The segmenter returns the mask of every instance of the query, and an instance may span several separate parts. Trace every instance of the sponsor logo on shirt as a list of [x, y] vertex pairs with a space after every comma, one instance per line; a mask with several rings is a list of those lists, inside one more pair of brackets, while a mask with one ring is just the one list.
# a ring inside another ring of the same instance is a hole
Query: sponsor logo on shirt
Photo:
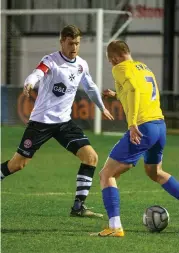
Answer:
[[61, 82], [59, 83], [54, 84], [52, 92], [53, 92], [55, 96], [59, 97], [65, 95], [65, 93], [69, 93], [72, 94], [77, 91], [77, 87], [68, 88]]

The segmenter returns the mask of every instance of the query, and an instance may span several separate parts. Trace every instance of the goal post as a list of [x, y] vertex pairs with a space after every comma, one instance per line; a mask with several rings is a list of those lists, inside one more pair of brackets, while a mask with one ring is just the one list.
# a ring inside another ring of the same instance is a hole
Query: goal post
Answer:
[[[91, 15], [94, 25], [95, 37], [95, 56], [92, 58], [95, 58], [95, 70], [92, 74], [97, 85], [101, 94], [102, 94], [104, 77], [103, 78], [104, 71], [103, 67], [104, 63], [104, 51], [106, 46], [111, 40], [115, 40], [124, 30], [128, 26], [132, 20], [132, 15], [130, 12], [117, 10], [92, 9], [32, 9], [15, 9], [13, 10], [1, 10], [1, 16], [17, 17], [28, 16], [29, 18], [33, 16], [39, 17], [50, 16], [52, 20], [54, 17], [64, 19], [59, 21], [66, 25], [72, 22], [70, 18], [71, 16], [75, 21], [77, 16], [84, 17], [84, 15]], [[108, 27], [108, 23], [110, 23], [114, 16], [125, 15], [126, 19], [123, 24], [118, 27], [114, 34], [110, 35], [110, 27]], [[100, 134], [102, 131], [102, 118], [100, 110], [95, 106], [95, 113], [93, 130], [95, 134]], [[11, 71], [10, 75], [16, 75], [15, 77], [17, 78], [17, 73], [16, 69]], [[13, 47], [17, 45], [17, 41], [14, 41]], [[105, 17], [111, 18], [105, 22]], [[10, 35], [14, 36], [15, 32], [13, 31]], [[28, 53], [24, 50], [22, 55]], [[18, 20], [18, 25], [23, 22]], [[18, 32], [17, 37], [22, 35]], [[53, 21], [56, 26], [57, 21]], [[103, 38], [105, 33], [107, 38]], [[26, 55], [26, 62], [28, 62], [28, 59]], [[36, 50], [34, 48], [34, 56]], [[48, 18], [47, 20], [49, 23], [50, 21]], [[48, 26], [47, 29], [46, 34], [48, 31]], [[20, 81], [17, 79], [17, 83]], [[19, 70], [22, 72], [24, 70]]]
[[[97, 26], [96, 33], [97, 31], [96, 37], [97, 35], [97, 45], [96, 43], [97, 49], [96, 60], [97, 66], [96, 79], [96, 83], [99, 89], [100, 93], [102, 93], [103, 87], [103, 82], [102, 84], [103, 76], [103, 53], [104, 47], [108, 45], [109, 43], [117, 38], [131, 22], [132, 20], [132, 15], [130, 12], [117, 10], [110, 10], [98, 9], [97, 14]], [[126, 15], [129, 17], [128, 18], [124, 23], [108, 41], [104, 41], [103, 35], [104, 27], [104, 14], [109, 14]], [[96, 105], [95, 110], [94, 130], [95, 135], [96, 134], [100, 134], [102, 132], [102, 128], [101, 124], [102, 120], [102, 116], [100, 111]]]

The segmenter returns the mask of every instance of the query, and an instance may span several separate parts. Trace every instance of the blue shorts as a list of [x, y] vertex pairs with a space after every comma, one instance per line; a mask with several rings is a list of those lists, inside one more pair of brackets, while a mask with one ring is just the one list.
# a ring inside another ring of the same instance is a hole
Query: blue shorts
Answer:
[[143, 157], [144, 155], [144, 162], [147, 164], [156, 164], [160, 163], [162, 159], [163, 151], [166, 141], [166, 126], [164, 120], [155, 120], [157, 121], [153, 121], [147, 122], [138, 126], [139, 129], [143, 136], [139, 145], [132, 144], [130, 141], [130, 134], [129, 129], [120, 140], [113, 148], [109, 156], [111, 158], [117, 161], [128, 164], [133, 164], [134, 167], [142, 155]]

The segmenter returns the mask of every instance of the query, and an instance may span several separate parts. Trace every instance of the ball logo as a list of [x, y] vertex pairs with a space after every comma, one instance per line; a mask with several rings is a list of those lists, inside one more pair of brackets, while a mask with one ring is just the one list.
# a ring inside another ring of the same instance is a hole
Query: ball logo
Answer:
[[65, 94], [67, 87], [61, 82], [59, 83], [54, 84], [52, 91], [53, 92], [55, 96], [59, 97], [65, 95]]
[[29, 148], [32, 146], [32, 141], [30, 139], [26, 139], [24, 142], [24, 147], [28, 149]]

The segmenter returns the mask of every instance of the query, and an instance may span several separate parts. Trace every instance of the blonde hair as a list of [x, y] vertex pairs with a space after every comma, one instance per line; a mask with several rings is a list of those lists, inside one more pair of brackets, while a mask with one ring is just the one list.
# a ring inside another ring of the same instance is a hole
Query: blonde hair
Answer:
[[107, 47], [107, 52], [109, 57], [116, 55], [121, 56], [125, 55], [126, 54], [130, 54], [130, 50], [129, 47], [126, 42], [125, 42], [121, 40], [117, 40], [110, 42], [108, 46]]

